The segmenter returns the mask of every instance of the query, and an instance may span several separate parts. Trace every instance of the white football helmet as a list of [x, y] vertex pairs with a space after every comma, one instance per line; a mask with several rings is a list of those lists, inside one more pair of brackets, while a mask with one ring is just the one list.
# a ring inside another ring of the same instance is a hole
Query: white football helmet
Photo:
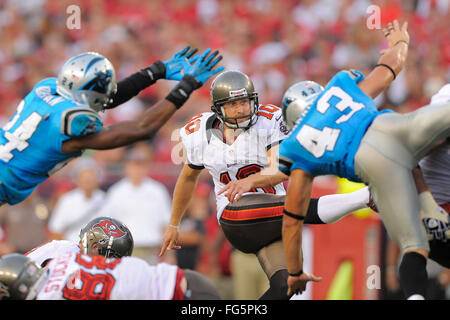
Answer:
[[65, 62], [60, 71], [57, 78], [57, 92], [63, 97], [74, 101], [79, 104], [86, 105], [97, 112], [103, 110], [109, 101], [111, 97], [117, 90], [116, 77], [115, 71], [113, 66], [109, 60], [100, 54], [93, 52], [83, 53], [71, 58]]
[[282, 102], [282, 113], [284, 121], [288, 129], [291, 130], [301, 115], [306, 109], [309, 106], [315, 101], [317, 97], [324, 89], [321, 85], [313, 81], [302, 81], [295, 84], [288, 88], [283, 97]]

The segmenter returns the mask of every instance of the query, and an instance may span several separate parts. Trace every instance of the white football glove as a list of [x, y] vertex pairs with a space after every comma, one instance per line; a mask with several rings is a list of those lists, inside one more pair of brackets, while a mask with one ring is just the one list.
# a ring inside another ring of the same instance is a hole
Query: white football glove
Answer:
[[434, 199], [429, 191], [425, 191], [427, 192], [422, 192], [419, 196], [421, 207], [421, 218], [426, 230], [427, 234], [428, 240], [440, 240], [446, 243], [450, 239], [449, 218], [449, 214], [442, 208], [438, 205]]

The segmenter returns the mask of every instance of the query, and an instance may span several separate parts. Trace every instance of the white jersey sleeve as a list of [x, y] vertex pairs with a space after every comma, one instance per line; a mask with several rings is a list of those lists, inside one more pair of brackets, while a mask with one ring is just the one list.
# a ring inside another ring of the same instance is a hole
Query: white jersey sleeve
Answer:
[[267, 144], [266, 148], [267, 150], [274, 146], [279, 144], [283, 140], [287, 137], [288, 130], [283, 121], [281, 108], [271, 104], [265, 105], [260, 105], [258, 111], [258, 121], [256, 125], [259, 130], [262, 131], [267, 138]]
[[52, 259], [61, 254], [65, 252], [72, 252], [76, 253], [80, 252], [80, 248], [74, 243], [70, 241], [64, 240], [54, 240], [33, 249], [25, 254], [27, 256], [32, 259], [37, 263], [42, 266], [43, 266], [47, 263]]
[[204, 169], [204, 150], [207, 143], [206, 127], [208, 120], [215, 114], [211, 112], [207, 112], [193, 117], [189, 120], [185, 126], [180, 129], [180, 134], [182, 141], [186, 157], [187, 164], [194, 169]]

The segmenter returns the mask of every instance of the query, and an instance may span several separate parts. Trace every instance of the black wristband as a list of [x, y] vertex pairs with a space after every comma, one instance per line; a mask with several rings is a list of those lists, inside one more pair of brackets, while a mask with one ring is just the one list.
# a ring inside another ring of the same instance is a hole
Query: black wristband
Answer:
[[405, 40], [401, 40], [397, 41], [394, 45], [395, 46], [399, 43], [404, 42], [408, 47], [409, 45], [409, 43]]
[[285, 209], [283, 209], [283, 213], [288, 216], [298, 220], [304, 220], [305, 218], [305, 216], [301, 215], [297, 215], [290, 212]]
[[289, 276], [295, 277], [299, 276], [303, 274], [303, 270], [301, 269], [299, 272], [295, 273], [289, 273], [288, 272]]
[[146, 76], [149, 80], [149, 85], [150, 85], [156, 82], [157, 80], [165, 78], [166, 70], [165, 65], [160, 61], [155, 61], [153, 64], [146, 68], [139, 71], [142, 74]]
[[172, 90], [166, 97], [165, 99], [173, 103], [176, 107], [178, 109], [186, 102], [192, 92], [202, 86], [202, 83], [193, 77], [189, 75], [185, 75], [182, 79]]
[[396, 79], [396, 75], [394, 71], [389, 65], [385, 64], [376, 64], [375, 67], [382, 66], [386, 67], [387, 68], [392, 72], [394, 79], [394, 80]]

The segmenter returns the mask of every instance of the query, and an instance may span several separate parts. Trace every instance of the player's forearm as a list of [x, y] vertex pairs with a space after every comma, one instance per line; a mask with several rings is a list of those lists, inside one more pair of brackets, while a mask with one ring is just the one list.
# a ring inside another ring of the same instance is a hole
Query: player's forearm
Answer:
[[277, 169], [278, 168], [268, 167], [253, 175], [252, 175], [246, 179], [250, 179], [253, 188], [259, 188], [272, 187], [277, 185], [282, 182], [286, 181], [289, 177]]
[[98, 138], [90, 140], [87, 147], [91, 149], [98, 149], [100, 150], [116, 148], [128, 145], [138, 141], [151, 139], [163, 125], [167, 122], [177, 109], [175, 107], [171, 102], [164, 99], [148, 110], [143, 114], [139, 120], [133, 121], [123, 122], [106, 128], [100, 132]]
[[[392, 68], [396, 75], [398, 75], [405, 65], [408, 53], [408, 44], [404, 41], [399, 41], [393, 48], [389, 50], [383, 55], [382, 55], [378, 61], [378, 64], [385, 64]], [[392, 80], [395, 78], [390, 70], [386, 70], [387, 73], [390, 73]]]
[[106, 109], [110, 109], [114, 108], [123, 103], [129, 100], [138, 94], [143, 90], [155, 83], [158, 80], [164, 78], [165, 74], [165, 68], [164, 64], [159, 61], [157, 61], [150, 66], [137, 72], [122, 80], [117, 83], [117, 90], [111, 98], [110, 103], [106, 107]]
[[295, 273], [301, 270], [303, 266], [302, 249], [302, 238], [303, 220], [295, 217], [298, 216], [305, 216], [308, 208], [311, 194], [312, 178], [309, 174], [301, 170], [294, 170], [291, 174], [291, 178], [286, 197], [285, 204], [285, 211], [289, 212], [289, 214], [284, 214], [283, 219], [282, 236], [285, 253], [287, 261], [288, 271], [291, 273]]
[[365, 80], [361, 81], [358, 85], [363, 92], [370, 97], [375, 98], [389, 86], [394, 79], [394, 74], [397, 75], [403, 68], [407, 58], [408, 46], [404, 42], [400, 42], [386, 53], [378, 60], [377, 65], [367, 77]]
[[294, 219], [284, 215], [283, 219], [282, 234], [282, 238], [286, 259], [288, 271], [289, 273], [293, 274], [303, 269], [303, 259], [301, 254], [302, 242], [302, 228], [303, 222]]
[[182, 172], [176, 184], [174, 191], [173, 198], [172, 211], [170, 220], [170, 224], [175, 226], [179, 225], [187, 209], [196, 189], [198, 181], [199, 175], [187, 175]]
[[[303, 221], [285, 215], [283, 216], [282, 235], [282, 239], [287, 263], [288, 273], [294, 274], [303, 269], [303, 260], [301, 255], [302, 243], [302, 237]], [[291, 179], [291, 184], [289, 185], [285, 203], [285, 210], [293, 214], [302, 216], [306, 216], [307, 204], [305, 207], [305, 201], [301, 201], [301, 197], [299, 196], [301, 193], [297, 181]]]
[[64, 142], [62, 146], [62, 152], [69, 154], [73, 154], [86, 149], [103, 150], [111, 149], [125, 146], [142, 140], [151, 139], [157, 132], [169, 119], [177, 109], [173, 103], [164, 99], [148, 110], [144, 113], [140, 120], [123, 122], [104, 128], [99, 132], [78, 138], [70, 139]]

